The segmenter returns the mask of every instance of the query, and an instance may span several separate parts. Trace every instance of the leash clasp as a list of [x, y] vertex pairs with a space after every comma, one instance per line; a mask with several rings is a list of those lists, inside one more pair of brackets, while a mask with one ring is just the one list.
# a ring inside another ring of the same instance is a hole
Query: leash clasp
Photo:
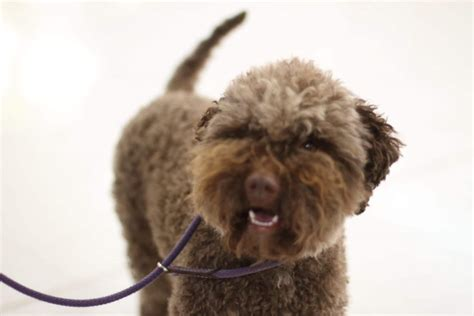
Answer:
[[157, 266], [163, 270], [163, 271], [168, 273], [169, 271], [170, 270], [159, 261], [157, 262]]

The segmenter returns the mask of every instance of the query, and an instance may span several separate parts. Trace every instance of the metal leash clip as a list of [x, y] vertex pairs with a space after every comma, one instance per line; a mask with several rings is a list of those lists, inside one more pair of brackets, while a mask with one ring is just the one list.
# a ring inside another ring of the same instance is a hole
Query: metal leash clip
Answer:
[[157, 266], [163, 270], [165, 272], [169, 272], [169, 269], [165, 266], [159, 261], [157, 262]]

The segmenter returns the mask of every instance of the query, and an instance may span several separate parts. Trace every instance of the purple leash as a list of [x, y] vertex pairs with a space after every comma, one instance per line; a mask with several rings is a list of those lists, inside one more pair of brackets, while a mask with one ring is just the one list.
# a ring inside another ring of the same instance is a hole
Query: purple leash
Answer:
[[53, 296], [38, 292], [23, 285], [15, 281], [4, 274], [0, 272], [0, 281], [14, 289], [26, 295], [39, 300], [53, 304], [74, 307], [89, 307], [107, 304], [119, 300], [132, 294], [140, 290], [155, 280], [164, 272], [205, 278], [218, 279], [226, 279], [240, 277], [268, 270], [277, 267], [280, 263], [273, 261], [268, 261], [246, 267], [233, 269], [209, 269], [187, 268], [170, 265], [182, 251], [196, 230], [202, 219], [200, 216], [196, 216], [187, 228], [176, 245], [162, 262], [159, 262], [156, 268], [137, 283], [123, 290], [113, 294], [97, 298], [87, 299], [70, 299]]

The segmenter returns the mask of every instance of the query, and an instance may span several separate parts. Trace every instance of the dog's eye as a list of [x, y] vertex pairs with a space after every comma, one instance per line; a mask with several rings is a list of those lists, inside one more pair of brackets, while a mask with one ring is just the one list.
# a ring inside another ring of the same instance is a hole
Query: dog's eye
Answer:
[[221, 137], [226, 138], [235, 139], [239, 139], [245, 137], [246, 131], [245, 129], [234, 129], [230, 130], [224, 131], [221, 133]]
[[317, 149], [317, 145], [315, 140], [313, 139], [308, 139], [308, 140], [304, 142], [302, 148], [308, 151], [313, 151]]
[[326, 139], [314, 136], [310, 136], [302, 145], [303, 149], [309, 151], [317, 151], [315, 150], [329, 151], [333, 148], [332, 144]]
[[334, 145], [328, 140], [323, 138], [311, 136], [302, 144], [302, 148], [307, 151], [323, 151], [328, 153], [334, 151]]

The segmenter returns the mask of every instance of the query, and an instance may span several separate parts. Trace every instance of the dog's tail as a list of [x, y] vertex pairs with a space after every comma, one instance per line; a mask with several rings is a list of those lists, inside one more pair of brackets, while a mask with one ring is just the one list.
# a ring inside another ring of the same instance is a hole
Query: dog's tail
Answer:
[[198, 77], [199, 72], [206, 62], [213, 47], [217, 45], [222, 38], [242, 22], [245, 18], [247, 12], [242, 12], [237, 15], [226, 20], [214, 30], [210, 37], [201, 42], [189, 57], [186, 58], [178, 67], [167, 86], [167, 90], [170, 91], [182, 90], [192, 92], [196, 81]]

